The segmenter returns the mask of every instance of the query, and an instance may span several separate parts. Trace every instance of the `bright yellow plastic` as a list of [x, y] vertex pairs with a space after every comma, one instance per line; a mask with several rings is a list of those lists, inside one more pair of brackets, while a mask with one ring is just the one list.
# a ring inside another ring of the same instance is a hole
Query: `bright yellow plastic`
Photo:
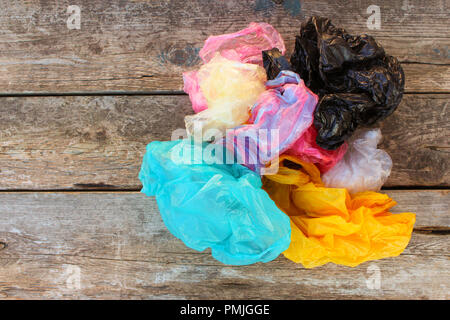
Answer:
[[264, 176], [263, 181], [263, 187], [281, 210], [291, 217], [291, 246], [283, 253], [287, 258], [308, 268], [316, 267], [331, 262], [338, 264], [354, 267], [365, 261], [397, 256], [405, 249], [410, 239], [415, 221], [415, 214], [411, 213], [392, 214], [388, 210], [397, 204], [385, 194], [370, 191], [357, 193], [351, 196], [346, 189], [338, 188], [327, 188], [323, 186], [319, 171], [315, 165], [303, 162], [295, 157], [282, 155], [279, 160], [279, 170], [277, 174]]

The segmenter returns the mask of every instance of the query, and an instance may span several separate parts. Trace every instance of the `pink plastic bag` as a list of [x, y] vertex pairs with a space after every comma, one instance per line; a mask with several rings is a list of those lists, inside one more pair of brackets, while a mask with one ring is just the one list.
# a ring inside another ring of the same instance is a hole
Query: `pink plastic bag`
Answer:
[[340, 147], [335, 150], [327, 150], [318, 146], [316, 142], [317, 131], [312, 124], [305, 132], [300, 139], [299, 139], [284, 153], [296, 156], [306, 162], [313, 163], [317, 166], [321, 173], [325, 173], [332, 168], [342, 159], [346, 152], [348, 147], [347, 142], [343, 143]]
[[[286, 50], [282, 37], [272, 26], [266, 23], [256, 23], [252, 22], [247, 28], [234, 33], [215, 36], [210, 36], [205, 42], [204, 47], [200, 50], [199, 55], [206, 64], [218, 53], [222, 56], [230, 60], [246, 63], [256, 64], [262, 66], [262, 51], [271, 49], [275, 47], [279, 49], [284, 54]], [[183, 72], [184, 90], [189, 95], [192, 105], [193, 110], [197, 113], [208, 108], [207, 102], [201, 91], [196, 71]]]
[[209, 62], [214, 56], [217, 51], [225, 58], [245, 63], [257, 64], [262, 66], [262, 51], [274, 48], [278, 48], [284, 56], [286, 50], [282, 36], [270, 24], [264, 23], [259, 23], [251, 22], [247, 28], [234, 33], [215, 36], [211, 36], [206, 40], [202, 49], [200, 50], [199, 55], [205, 63]]
[[183, 90], [188, 93], [191, 101], [193, 110], [197, 113], [207, 109], [207, 103], [206, 99], [201, 91], [197, 75], [198, 71], [191, 71], [183, 73], [183, 79], [184, 85]]

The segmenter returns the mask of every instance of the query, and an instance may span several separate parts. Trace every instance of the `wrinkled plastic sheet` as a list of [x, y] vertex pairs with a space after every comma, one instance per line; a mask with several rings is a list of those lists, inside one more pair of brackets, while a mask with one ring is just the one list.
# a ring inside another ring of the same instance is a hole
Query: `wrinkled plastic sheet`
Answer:
[[199, 55], [205, 63], [209, 62], [217, 53], [228, 59], [245, 63], [256, 64], [262, 66], [262, 59], [261, 52], [275, 48], [279, 49], [283, 56], [286, 50], [284, 42], [281, 36], [275, 28], [269, 24], [265, 23], [259, 23], [251, 22], [247, 28], [234, 33], [208, 37], [202, 49], [200, 50]]
[[209, 130], [213, 129], [224, 135], [226, 129], [234, 128], [248, 121], [250, 108], [257, 101], [258, 97], [265, 89], [266, 76], [265, 71], [261, 66], [230, 60], [217, 54], [214, 58], [200, 68], [196, 75], [197, 83], [202, 93], [201, 99], [205, 99], [207, 103], [208, 108], [201, 111], [193, 115], [189, 115], [185, 117], [186, 130], [190, 136], [194, 135], [196, 131], [205, 134]]
[[275, 79], [281, 71], [291, 71], [291, 67], [289, 61], [282, 55], [281, 51], [276, 48], [270, 50], [262, 51], [263, 66], [266, 71], [267, 76], [268, 80]]
[[279, 170], [276, 175], [268, 175], [263, 177], [263, 187], [281, 210], [290, 216], [292, 233], [290, 247], [283, 253], [287, 258], [308, 268], [312, 268], [331, 262], [337, 264], [354, 267], [366, 261], [396, 256], [404, 250], [409, 242], [415, 221], [415, 215], [411, 213], [404, 213], [392, 214], [389, 210], [397, 203], [386, 195], [370, 191], [357, 193], [351, 196], [345, 188], [327, 188], [323, 186], [318, 169], [312, 164], [301, 161], [295, 157], [289, 156], [280, 156]]
[[388, 116], [396, 109], [402, 98], [405, 82], [403, 69], [397, 59], [384, 53], [384, 49], [377, 43], [373, 37], [366, 35], [354, 36], [349, 34], [343, 29], [335, 27], [328, 18], [313, 17], [301, 25], [300, 34], [296, 38], [294, 51], [290, 60], [293, 70], [299, 74], [309, 88], [320, 96], [320, 100], [315, 112], [314, 124], [319, 133], [316, 139], [318, 145], [326, 149], [335, 149], [351, 136], [359, 125], [372, 125]]
[[[213, 257], [225, 264], [240, 265], [271, 261], [290, 246], [290, 225], [289, 218], [277, 208], [266, 192], [261, 189], [262, 184], [260, 176], [240, 164], [213, 164], [224, 160], [226, 153], [221, 154], [210, 151], [207, 144], [195, 144], [190, 139], [164, 142], [155, 141], [148, 145], [139, 176], [143, 185], [142, 192], [149, 196], [155, 196], [165, 225], [174, 236], [180, 239], [189, 247], [195, 250], [202, 251], [207, 248], [211, 248]], [[202, 161], [196, 161], [197, 152], [204, 157]]]
[[392, 168], [392, 161], [388, 153], [383, 150], [376, 148], [382, 138], [381, 129], [363, 129], [356, 132], [352, 137], [349, 143], [349, 148], [343, 158], [332, 168], [321, 177], [326, 187], [345, 188], [352, 194], [364, 191], [379, 191], [389, 176]]
[[[236, 152], [240, 161], [253, 170], [258, 170], [266, 164], [293, 145], [312, 124], [313, 120], [313, 114], [317, 101], [317, 96], [307, 88], [297, 74], [288, 71], [284, 71], [275, 79], [267, 82], [266, 85], [269, 89], [261, 94], [252, 109], [248, 125], [241, 126], [227, 132], [227, 148]], [[266, 135], [262, 138], [262, 130], [266, 130]]]

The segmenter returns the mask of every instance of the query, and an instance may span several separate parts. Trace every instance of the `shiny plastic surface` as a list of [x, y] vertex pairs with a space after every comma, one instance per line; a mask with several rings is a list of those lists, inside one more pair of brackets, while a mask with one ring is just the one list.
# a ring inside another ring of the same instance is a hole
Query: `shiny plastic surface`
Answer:
[[[273, 159], [284, 153], [295, 155], [304, 160], [317, 164], [321, 171], [325, 172], [341, 159], [348, 145], [343, 145], [336, 150], [324, 150], [315, 143], [316, 131], [313, 127], [313, 114], [318, 100], [317, 96], [308, 89], [298, 75], [291, 71], [282, 70], [275, 79], [266, 82], [268, 90], [262, 93], [251, 110], [249, 124], [241, 126], [229, 131], [227, 135], [227, 149], [235, 150], [242, 163], [253, 170], [257, 171]], [[265, 136], [262, 130], [267, 130]], [[275, 138], [277, 133], [279, 139]]]
[[[219, 55], [229, 60], [244, 63], [254, 64], [262, 67], [263, 65], [261, 52], [265, 50], [269, 50], [273, 48], [278, 48], [283, 55], [286, 50], [282, 37], [272, 26], [266, 23], [259, 23], [251, 22], [247, 28], [234, 33], [212, 36], [207, 39], [202, 49], [200, 50], [199, 55], [205, 64], [209, 62]], [[183, 73], [184, 87], [184, 91], [189, 94], [193, 109], [196, 113], [206, 109], [209, 107], [207, 98], [204, 95], [200, 83], [201, 79], [197, 76], [197, 71], [191, 71]], [[232, 78], [227, 78], [225, 82]], [[230, 92], [231, 96], [234, 93]]]
[[319, 266], [330, 262], [354, 267], [366, 261], [396, 256], [402, 252], [409, 242], [415, 221], [415, 215], [411, 213], [392, 214], [388, 211], [397, 203], [386, 195], [370, 191], [358, 193], [351, 196], [345, 188], [325, 188], [321, 182], [319, 170], [312, 164], [303, 162], [294, 157], [288, 156], [281, 156], [278, 174], [263, 177], [263, 187], [281, 210], [290, 216], [292, 232], [291, 245], [284, 253], [287, 258], [308, 268]]
[[[241, 265], [271, 261], [288, 248], [290, 241], [290, 227], [289, 218], [282, 212], [262, 189], [261, 178], [255, 173], [239, 164], [205, 164], [221, 159], [220, 153], [215, 154], [206, 145], [193, 144], [190, 139], [164, 142], [155, 141], [148, 145], [139, 176], [143, 186], [142, 192], [149, 196], [155, 196], [164, 222], [172, 234], [183, 241], [188, 247], [200, 251], [210, 247], [213, 257], [226, 264]], [[196, 160], [195, 155], [210, 155], [198, 164], [190, 164], [184, 162]]]
[[381, 129], [362, 129], [354, 134], [349, 143], [349, 148], [343, 159], [321, 177], [326, 187], [345, 188], [352, 194], [364, 191], [379, 191], [389, 176], [392, 168], [392, 161], [388, 153], [383, 150], [376, 148], [382, 138]]
[[196, 114], [185, 116], [186, 129], [189, 135], [194, 135], [194, 131], [205, 133], [210, 129], [214, 129], [218, 130], [224, 134], [226, 129], [233, 128], [242, 124], [248, 120], [250, 108], [257, 101], [258, 97], [265, 89], [266, 76], [265, 71], [261, 66], [229, 60], [217, 54], [213, 59], [201, 67], [196, 76], [203, 97], [207, 104], [207, 109], [201, 111]]
[[349, 34], [343, 29], [335, 27], [328, 18], [312, 17], [301, 25], [300, 34], [296, 37], [295, 48], [290, 60], [294, 71], [298, 73], [312, 91], [318, 94], [321, 98], [315, 112], [314, 125], [318, 131], [317, 142], [319, 146], [328, 149], [335, 149], [351, 136], [356, 128], [360, 125], [371, 125], [391, 114], [396, 109], [402, 98], [405, 80], [403, 70], [397, 59], [384, 53], [384, 49], [377, 43], [373, 37], [366, 35], [354, 36]]

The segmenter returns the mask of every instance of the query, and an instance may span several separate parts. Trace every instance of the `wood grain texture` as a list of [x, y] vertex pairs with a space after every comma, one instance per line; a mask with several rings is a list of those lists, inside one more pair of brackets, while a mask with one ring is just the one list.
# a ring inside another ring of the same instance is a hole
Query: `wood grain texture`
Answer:
[[[364, 263], [354, 269], [330, 264], [312, 269], [304, 269], [281, 256], [270, 263], [241, 267], [225, 266], [214, 260], [208, 252], [200, 253], [187, 248], [167, 231], [159, 215], [154, 198], [137, 193], [122, 192], [118, 193], [97, 192], [69, 193], [0, 193], [0, 269], [0, 298], [9, 299], [55, 298], [156, 299], [178, 298], [197, 299], [240, 299], [365, 298], [450, 299], [449, 215], [450, 195], [448, 190], [428, 191], [388, 191], [389, 195], [400, 202], [394, 212], [412, 209], [417, 213], [417, 221], [411, 242], [403, 254], [398, 257]], [[368, 289], [366, 281], [371, 275], [370, 268], [379, 268], [381, 275], [381, 289]], [[447, 230], [439, 233], [432, 230]]]
[[0, 94], [84, 92], [135, 92], [182, 91], [182, 72], [197, 67], [200, 62], [197, 54], [208, 35], [232, 32], [242, 29], [253, 21], [263, 21], [273, 24], [284, 37], [289, 52], [293, 49], [294, 38], [302, 21], [312, 15], [331, 16], [336, 25], [344, 27], [351, 33], [368, 33], [375, 36], [391, 55], [398, 56], [403, 63], [406, 75], [406, 91], [411, 92], [450, 92], [450, 38], [448, 32], [450, 25], [450, 0], [377, 1], [381, 11], [381, 26], [379, 30], [370, 30], [367, 26], [367, 8], [374, 3], [370, 0], [307, 0], [296, 0], [274, 1], [270, 0], [188, 1], [155, 1], [141, 0], [125, 1], [79, 0], [75, 2], [82, 9], [80, 30], [67, 28], [67, 6], [75, 4], [67, 0], [22, 0], [16, 1], [0, 0]]
[[[183, 117], [191, 112], [188, 96], [119, 96], [87, 97], [72, 96], [68, 97], [38, 97], [0, 98], [0, 189], [6, 190], [103, 189], [140, 189], [138, 174], [146, 144], [155, 140], [170, 140], [172, 131], [184, 127]], [[448, 95], [406, 95], [396, 112], [382, 123], [384, 138], [382, 146], [393, 157], [394, 167], [386, 186], [448, 186], [450, 182], [448, 150], [449, 146]]]
[[[393, 157], [394, 167], [386, 186], [415, 187], [448, 187], [450, 183], [448, 102], [450, 90], [450, 0], [411, 0], [399, 1], [377, 0], [259, 0], [195, 1], [111, 0], [0, 0], [0, 95], [99, 94], [95, 96], [0, 97], [0, 190], [10, 190], [0, 193], [0, 299], [171, 299], [300, 299], [304, 298], [353, 299], [450, 299], [450, 190], [394, 190], [386, 192], [399, 203], [392, 212], [417, 212], [417, 221], [410, 244], [399, 257], [365, 263], [355, 268], [329, 265], [307, 270], [281, 256], [270, 263], [241, 267], [225, 266], [214, 260], [208, 251], [200, 253], [186, 247], [169, 233], [162, 222], [154, 199], [135, 192], [13, 192], [17, 190], [136, 190], [141, 187], [137, 177], [146, 143], [155, 140], [169, 140], [173, 129], [184, 128], [183, 117], [192, 112], [188, 98], [182, 95], [100, 96], [106, 93], [177, 93], [182, 91], [182, 72], [199, 67], [198, 52], [208, 35], [232, 32], [242, 29], [252, 21], [269, 22], [281, 32], [290, 54], [301, 22], [311, 15], [327, 16], [350, 32], [373, 34], [390, 54], [398, 57], [405, 69], [407, 94], [398, 110], [381, 124], [384, 139], [382, 146]], [[69, 30], [66, 25], [68, 5], [78, 5], [81, 10], [81, 30]], [[381, 8], [381, 29], [368, 30], [366, 8], [374, 3]], [[365, 281], [373, 275], [368, 267], [380, 268], [382, 289], [370, 289]]]
[[415, 186], [450, 185], [450, 148], [449, 95], [417, 95], [415, 96], [405, 96], [401, 104], [393, 114], [380, 123], [381, 129], [384, 137], [380, 148], [385, 149], [390, 155], [393, 161], [392, 173], [387, 182], [386, 186], [403, 186], [410, 185]]

